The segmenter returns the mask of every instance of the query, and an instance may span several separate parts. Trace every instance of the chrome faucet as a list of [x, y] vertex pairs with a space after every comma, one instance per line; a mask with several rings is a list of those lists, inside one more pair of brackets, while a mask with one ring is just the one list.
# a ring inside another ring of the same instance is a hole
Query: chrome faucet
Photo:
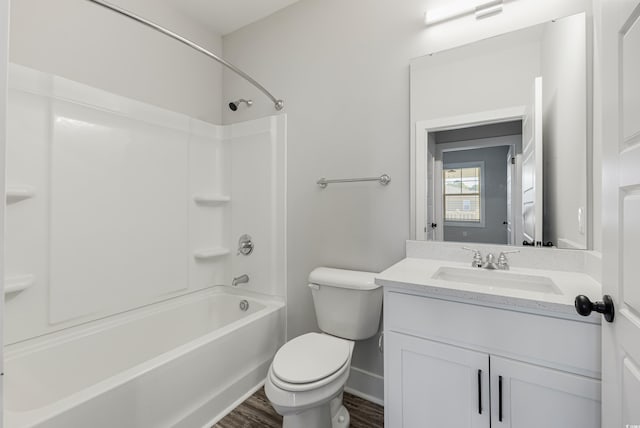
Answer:
[[508, 260], [505, 254], [518, 253], [520, 250], [505, 251], [501, 252], [496, 260], [495, 254], [491, 253], [487, 254], [486, 259], [483, 260], [480, 250], [470, 248], [466, 247], [462, 247], [462, 249], [474, 252], [473, 253], [473, 258], [471, 266], [477, 268], [484, 268], [490, 270], [509, 270]]
[[241, 275], [241, 276], [233, 278], [232, 282], [232, 286], [236, 287], [240, 284], [248, 283], [249, 281], [249, 276], [246, 274]]
[[495, 257], [493, 253], [489, 253], [486, 257], [486, 260], [483, 266], [485, 269], [492, 270], [498, 269], [498, 266], [495, 261]]

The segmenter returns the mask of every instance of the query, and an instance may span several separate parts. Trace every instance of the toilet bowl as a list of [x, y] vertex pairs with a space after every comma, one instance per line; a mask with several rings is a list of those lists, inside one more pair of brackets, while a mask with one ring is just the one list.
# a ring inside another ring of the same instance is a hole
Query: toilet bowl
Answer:
[[274, 358], [265, 385], [265, 391], [275, 410], [284, 417], [283, 426], [287, 428], [303, 427], [314, 428], [340, 428], [349, 426], [349, 415], [342, 405], [342, 393], [350, 372], [350, 365], [354, 342], [320, 333], [308, 333], [294, 339], [280, 349]]
[[355, 341], [373, 336], [377, 331], [380, 318], [382, 301], [382, 289], [374, 283], [374, 273], [325, 268], [317, 268], [310, 275], [309, 280], [319, 325], [323, 333], [309, 333], [296, 337], [281, 347], [275, 355], [265, 382], [265, 392], [276, 412], [283, 416], [283, 428], [347, 428], [350, 421], [348, 412], [342, 404], [343, 391], [350, 372], [351, 359]]

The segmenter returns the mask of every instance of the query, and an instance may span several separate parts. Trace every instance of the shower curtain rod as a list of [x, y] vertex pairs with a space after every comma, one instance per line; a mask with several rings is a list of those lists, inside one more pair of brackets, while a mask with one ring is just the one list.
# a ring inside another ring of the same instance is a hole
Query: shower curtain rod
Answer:
[[202, 53], [218, 62], [243, 78], [253, 85], [273, 101], [276, 110], [281, 110], [284, 106], [283, 100], [276, 98], [264, 87], [246, 73], [234, 65], [217, 55], [197, 44], [183, 37], [176, 33], [135, 14], [107, 2], [100, 0], [87, 0], [89, 1], [131, 19], [166, 35]]

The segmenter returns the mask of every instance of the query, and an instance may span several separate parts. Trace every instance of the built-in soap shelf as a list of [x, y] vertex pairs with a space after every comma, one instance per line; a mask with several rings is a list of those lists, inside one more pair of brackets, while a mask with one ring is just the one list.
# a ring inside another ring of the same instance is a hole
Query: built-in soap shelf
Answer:
[[17, 275], [5, 277], [4, 292], [6, 294], [14, 293], [22, 291], [34, 285], [35, 281], [35, 275], [29, 274], [25, 274], [23, 275]]
[[193, 254], [194, 258], [198, 260], [206, 260], [224, 256], [230, 254], [230, 250], [228, 248], [218, 247], [211, 247], [213, 248], [208, 248], [195, 251]]
[[27, 199], [33, 198], [35, 195], [35, 189], [33, 186], [25, 185], [11, 185], [6, 187], [6, 202], [9, 204], [18, 202]]
[[215, 194], [207, 195], [203, 194], [201, 195], [195, 195], [193, 198], [194, 202], [199, 205], [212, 205], [226, 203], [232, 199], [227, 195]]

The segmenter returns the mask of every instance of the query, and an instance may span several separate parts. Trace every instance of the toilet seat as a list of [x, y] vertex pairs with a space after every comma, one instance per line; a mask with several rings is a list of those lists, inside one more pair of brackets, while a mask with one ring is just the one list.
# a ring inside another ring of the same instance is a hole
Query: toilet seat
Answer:
[[309, 333], [298, 337], [285, 344], [277, 353], [271, 366], [269, 374], [273, 384], [286, 391], [298, 392], [306, 391], [319, 388], [331, 382], [342, 375], [344, 371], [349, 369], [352, 346], [352, 342], [325, 334]]

